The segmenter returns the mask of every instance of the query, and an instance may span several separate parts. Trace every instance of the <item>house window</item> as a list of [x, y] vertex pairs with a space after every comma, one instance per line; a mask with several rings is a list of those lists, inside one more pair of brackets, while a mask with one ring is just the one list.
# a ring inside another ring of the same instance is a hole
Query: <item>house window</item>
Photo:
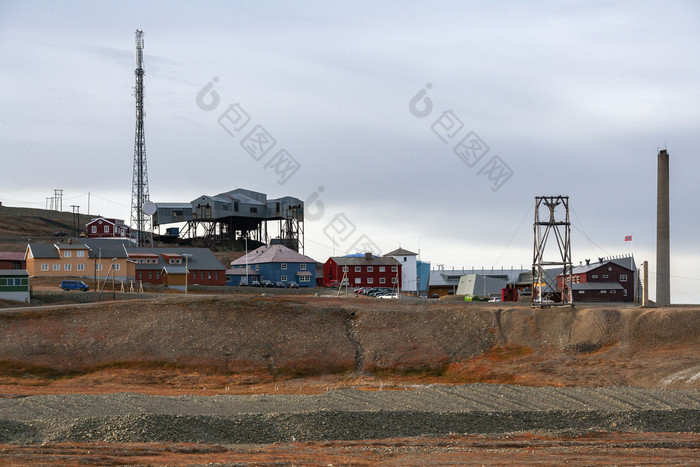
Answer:
[[373, 272], [373, 266], [368, 266], [367, 268], [367, 272]]
[[359, 278], [355, 278], [355, 284], [361, 284], [361, 278], [357, 277]]
[[78, 265], [77, 263], [77, 270], [80, 271], [84, 271], [85, 269], [84, 265], [83, 263], [79, 263]]
[[367, 283], [369, 284], [373, 284], [373, 278], [369, 277], [371, 278], [367, 278]]
[[611, 290], [610, 293], [612, 294], [616, 294], [616, 290]]
[[215, 273], [215, 279], [217, 279], [218, 281], [219, 277], [219, 273], [217, 270]]
[[619, 281], [622, 282], [626, 282], [627, 280], [627, 275], [625, 274], [620, 274], [620, 276]]
[[627, 294], [627, 290], [625, 289], [623, 289], [623, 296], [625, 296], [626, 298]]
[[250, 209], [250, 213], [257, 213], [257, 207], [251, 207]]
[[407, 257], [403, 257], [403, 262], [406, 262], [407, 261]]
[[72, 256], [72, 252], [69, 250], [65, 250], [64, 253], [64, 257], [66, 257], [67, 258]]
[[602, 278], [606, 278], [605, 279], [609, 277], [607, 274], [606, 275], [602, 275]]
[[608, 271], [612, 271], [613, 268], [612, 267], [608, 267]]
[[114, 269], [115, 271], [119, 271], [120, 269], [120, 264], [118, 263], [114, 263]]
[[156, 272], [156, 279], [159, 280], [160, 278], [160, 273], [158, 272]]
[[209, 271], [207, 272], [208, 278], [210, 281], [211, 279], [211, 272]]
[[138, 279], [141, 280], [143, 279], [143, 274], [140, 270], [138, 273]]
[[385, 266], [380, 266], [379, 268], [379, 272], [385, 272], [386, 268]]
[[398, 270], [398, 266], [392, 266], [392, 272], [397, 272]]
[[300, 266], [300, 270], [306, 270], [307, 268], [307, 264], [305, 263], [301, 263]]
[[97, 232], [97, 228], [96, 226], [92, 226], [91, 229], [91, 231], [93, 234]]
[[343, 266], [342, 269], [343, 272], [348, 272], [348, 266]]
[[361, 272], [361, 266], [356, 266], [354, 269], [355, 272]]
[[68, 264], [64, 264], [64, 270], [67, 271], [71, 271], [72, 265], [67, 263]]
[[255, 271], [259, 271], [259, 265], [255, 265]]
[[146, 260], [142, 258], [141, 258], [137, 261], [139, 261], [139, 264], [145, 264], [146, 262]]
[[598, 275], [592, 275], [591, 278], [594, 279], [598, 279]]
[[102, 264], [97, 264], [96, 266], [96, 270], [98, 271], [102, 271]]
[[606, 294], [607, 292], [607, 290], [600, 290], [600, 294]]
[[105, 225], [104, 228], [104, 233], [109, 233], [110, 230], [108, 225]]
[[200, 271], [200, 280], [203, 280], [204, 278], [204, 272], [202, 271]]
[[285, 275], [281, 275], [281, 281], [282, 281], [286, 282], [287, 280], [287, 276]]
[[579, 290], [578, 292], [579, 294], [583, 294], [586, 293], [582, 290]]
[[379, 283], [381, 284], [385, 284], [386, 282], [386, 278], [382, 277], [380, 278], [379, 279]]
[[52, 268], [54, 271], [59, 271], [60, 269], [60, 264], [54, 264], [53, 263]]
[[393, 277], [395, 278], [392, 278], [392, 284], [396, 284], [397, 282], [397, 278]]
[[77, 257], [81, 258], [84, 257], [84, 253], [86, 253], [82, 250], [78, 250], [77, 253]]
[[152, 278], [152, 273], [150, 270], [148, 273], [148, 279], [151, 280]]
[[299, 282], [310, 282], [310, 276], [302, 276], [299, 278]]
[[281, 263], [281, 270], [287, 270], [287, 264], [285, 263]]
[[41, 264], [41, 271], [48, 271], [49, 269], [49, 268], [48, 264]]

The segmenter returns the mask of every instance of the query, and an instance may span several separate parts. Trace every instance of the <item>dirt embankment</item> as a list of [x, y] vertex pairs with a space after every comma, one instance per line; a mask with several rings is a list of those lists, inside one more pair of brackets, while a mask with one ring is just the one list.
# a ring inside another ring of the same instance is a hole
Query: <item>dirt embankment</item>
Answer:
[[[331, 384], [343, 379], [364, 377], [362, 384], [374, 386], [400, 381], [453, 383], [490, 382], [540, 386], [595, 386], [626, 385], [688, 389], [700, 389], [700, 308], [647, 309], [603, 307], [564, 309], [531, 309], [527, 307], [417, 301], [390, 301], [302, 297], [166, 297], [150, 300], [14, 312], [0, 312], [0, 362], [1, 368], [0, 385], [21, 385], [34, 380], [41, 385], [52, 379], [64, 381], [109, 372], [110, 384], [133, 390], [139, 379], [133, 373], [154, 377], [153, 383], [185, 389], [201, 385], [204, 379], [189, 379], [182, 374], [207, 374], [210, 389], [267, 382], [276, 385], [294, 378], [321, 379]], [[116, 381], [115, 372], [129, 370], [129, 380]], [[84, 384], [97, 385], [104, 383], [94, 379]]]

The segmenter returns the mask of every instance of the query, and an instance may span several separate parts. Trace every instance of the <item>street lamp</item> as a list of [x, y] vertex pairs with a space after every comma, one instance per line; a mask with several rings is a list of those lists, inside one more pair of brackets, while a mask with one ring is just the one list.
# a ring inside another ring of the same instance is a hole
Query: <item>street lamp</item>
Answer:
[[189, 257], [193, 256], [189, 254], [183, 254], [182, 256], [184, 257], [186, 262], [185, 271], [185, 293], [188, 294], [188, 277], [189, 273], [188, 264]]
[[245, 260], [246, 280], [246, 286], [250, 286], [249, 282], [248, 273], [248, 260], [247, 253], [248, 255], [247, 244], [247, 237], [248, 236], [244, 237], [245, 243]]

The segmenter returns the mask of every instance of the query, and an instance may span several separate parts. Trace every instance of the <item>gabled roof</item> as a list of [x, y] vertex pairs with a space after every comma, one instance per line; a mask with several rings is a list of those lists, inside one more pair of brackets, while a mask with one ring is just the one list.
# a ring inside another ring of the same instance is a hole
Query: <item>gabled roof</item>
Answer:
[[25, 257], [25, 253], [21, 252], [0, 252], [0, 260], [13, 261], [23, 261]]
[[70, 239], [66, 242], [60, 242], [54, 245], [56, 249], [63, 250], [89, 250], [89, 247], [85, 243], [81, 242], [74, 242]]
[[57, 259], [60, 258], [59, 252], [53, 244], [29, 244], [28, 249], [32, 257], [37, 258]]
[[[130, 255], [135, 254], [137, 257], [139, 254], [148, 253], [163, 255], [173, 254], [180, 255], [189, 255], [187, 261], [187, 268], [192, 271], [199, 270], [204, 270], [223, 271], [226, 269], [210, 250], [205, 248], [180, 248], [176, 247], [170, 248], [127, 247], [126, 252]], [[159, 270], [163, 269], [164, 265], [171, 269], [174, 265], [169, 264], [164, 260], [158, 264], [136, 264], [136, 270]], [[185, 262], [183, 258], [183, 263], [176, 265], [185, 268]]]
[[377, 265], [381, 266], [383, 265], [394, 266], [401, 265], [401, 263], [392, 257], [373, 257], [369, 259], [364, 256], [359, 257], [333, 257], [329, 258], [335, 261], [338, 265], [347, 266]]
[[399, 248], [395, 250], [384, 255], [385, 257], [392, 256], [417, 256], [417, 253], [414, 253], [410, 251], [406, 250], [402, 248]]
[[96, 258], [101, 256], [103, 258], [128, 258], [125, 248], [129, 246], [134, 246], [135, 244], [132, 240], [124, 238], [82, 238], [81, 241], [90, 248], [89, 254], [89, 258]]
[[602, 262], [598, 262], [584, 265], [574, 266], [572, 270], [572, 274], [582, 274], [605, 266], [611, 263], [629, 270], [632, 271], [634, 270], [629, 266], [633, 266], [633, 259], [630, 257], [626, 258], [619, 258], [612, 260], [605, 260]]
[[316, 261], [309, 257], [301, 254], [282, 245], [277, 244], [275, 245], [264, 245], [250, 252], [246, 255], [242, 256], [231, 262], [231, 266], [238, 265], [270, 263], [312, 263], [315, 265]]

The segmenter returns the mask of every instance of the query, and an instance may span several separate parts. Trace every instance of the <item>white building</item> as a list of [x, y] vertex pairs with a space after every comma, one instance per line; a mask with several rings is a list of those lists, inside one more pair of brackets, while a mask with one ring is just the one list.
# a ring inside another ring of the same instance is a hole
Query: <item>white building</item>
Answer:
[[401, 263], [402, 267], [401, 271], [402, 279], [401, 290], [407, 292], [417, 292], [419, 287], [418, 280], [417, 258], [417, 254], [401, 248], [400, 248], [384, 255], [384, 257], [392, 257]]

